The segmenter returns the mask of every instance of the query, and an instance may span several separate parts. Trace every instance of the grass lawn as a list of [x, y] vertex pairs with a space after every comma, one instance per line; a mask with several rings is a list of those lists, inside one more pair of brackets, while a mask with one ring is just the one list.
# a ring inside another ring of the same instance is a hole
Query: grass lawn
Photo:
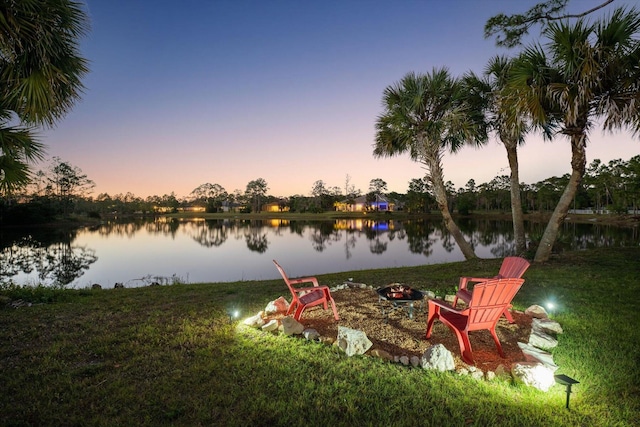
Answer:
[[[240, 327], [228, 320], [227, 309], [237, 307], [250, 316], [281, 295], [289, 299], [283, 280], [181, 285], [111, 290], [55, 290], [44, 288], [10, 288], [0, 291], [0, 425], [156, 426], [239, 425], [322, 425], [633, 426], [640, 420], [640, 321], [638, 310], [640, 248], [604, 249], [560, 254], [544, 265], [532, 265], [523, 277], [527, 280], [513, 302], [519, 310], [553, 297], [559, 308], [552, 316], [565, 330], [552, 354], [561, 372], [581, 381], [573, 387], [570, 410], [565, 410], [565, 388], [557, 384], [547, 393], [506, 381], [481, 382], [452, 373], [439, 373], [388, 363], [365, 356], [347, 357], [334, 347]], [[495, 274], [502, 260], [482, 260], [457, 263], [319, 275], [321, 283], [333, 286], [349, 278], [376, 286], [399, 282], [425, 289], [451, 290], [460, 275], [486, 276]], [[12, 309], [6, 302], [19, 299], [37, 304]], [[306, 274], [314, 275], [312, 265]]]

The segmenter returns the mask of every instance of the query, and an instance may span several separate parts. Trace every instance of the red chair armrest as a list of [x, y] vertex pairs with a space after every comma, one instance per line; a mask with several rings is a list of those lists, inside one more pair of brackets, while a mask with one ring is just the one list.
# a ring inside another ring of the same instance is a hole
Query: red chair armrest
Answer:
[[289, 281], [291, 284], [312, 283], [314, 287], [318, 287], [319, 283], [316, 277], [303, 277], [305, 278], [289, 279]]
[[296, 293], [314, 291], [319, 291], [319, 290], [327, 292], [329, 291], [329, 288], [325, 286], [316, 286], [312, 287], [296, 288], [295, 289]]
[[465, 277], [460, 277], [459, 285], [458, 288], [459, 290], [466, 289], [469, 282], [470, 283], [479, 283], [484, 282], [488, 280], [490, 280], [490, 278], [485, 278]]
[[461, 314], [466, 310], [459, 310], [446, 303], [434, 299], [430, 299], [428, 302], [430, 306], [432, 304], [437, 306], [448, 311], [454, 312], [460, 314]]

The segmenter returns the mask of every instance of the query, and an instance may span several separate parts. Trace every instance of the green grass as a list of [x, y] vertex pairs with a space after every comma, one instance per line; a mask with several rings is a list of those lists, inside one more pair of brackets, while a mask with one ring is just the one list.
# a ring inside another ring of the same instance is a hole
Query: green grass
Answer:
[[[628, 248], [566, 253], [543, 265], [533, 265], [525, 275], [526, 282], [514, 301], [519, 310], [553, 297], [560, 306], [553, 316], [565, 329], [553, 354], [560, 371], [579, 380], [571, 397], [571, 410], [565, 410], [564, 386], [555, 386], [547, 393], [506, 381], [480, 382], [451, 373], [439, 373], [387, 363], [364, 356], [348, 358], [334, 347], [245, 328], [229, 322], [227, 308], [238, 307], [247, 315], [255, 314], [269, 301], [287, 293], [282, 280], [212, 284], [195, 284], [111, 290], [6, 289], [0, 292], [4, 301], [0, 313], [0, 425], [156, 426], [239, 425], [331, 425], [632, 426], [640, 419], [640, 340], [638, 306], [640, 249]], [[342, 283], [347, 277], [376, 286], [398, 281], [420, 288], [450, 290], [460, 275], [493, 275], [501, 260], [480, 260], [469, 262], [321, 275], [321, 282], [331, 285]], [[37, 303], [30, 307], [10, 308], [5, 302], [17, 298]]]

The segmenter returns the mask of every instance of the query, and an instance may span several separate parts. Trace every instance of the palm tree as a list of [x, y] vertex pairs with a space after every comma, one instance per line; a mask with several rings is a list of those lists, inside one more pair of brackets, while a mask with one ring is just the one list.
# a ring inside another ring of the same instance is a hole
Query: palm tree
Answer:
[[484, 78], [476, 76], [474, 72], [469, 72], [464, 78], [464, 83], [485, 98], [485, 114], [490, 130], [494, 131], [506, 150], [510, 171], [510, 186], [511, 206], [516, 252], [523, 255], [526, 251], [526, 244], [523, 213], [520, 188], [518, 158], [517, 147], [525, 142], [524, 137], [529, 130], [530, 126], [525, 120], [524, 114], [520, 113], [514, 100], [506, 90], [507, 83], [512, 61], [504, 56], [494, 56], [488, 63], [485, 69]]
[[571, 163], [572, 172], [567, 185], [548, 223], [533, 260], [540, 263], [548, 260], [560, 227], [567, 214], [585, 172], [587, 137], [596, 120], [602, 120], [604, 130], [613, 131], [627, 127], [637, 133], [640, 129], [640, 45], [638, 38], [640, 26], [640, 15], [634, 8], [629, 11], [619, 7], [610, 16], [590, 25], [581, 18], [574, 25], [564, 22], [551, 22], [542, 33], [550, 40], [544, 49], [538, 45], [527, 48], [513, 66], [509, 85], [517, 93], [518, 107], [526, 111], [536, 124], [558, 123], [559, 132], [569, 138], [572, 152]]
[[376, 141], [374, 147], [374, 156], [378, 157], [391, 156], [409, 152], [411, 159], [422, 163], [427, 171], [426, 178], [431, 184], [446, 226], [467, 260], [477, 257], [471, 245], [465, 238], [450, 213], [444, 179], [442, 164], [442, 157], [447, 149], [454, 153], [466, 142], [478, 143], [486, 141], [486, 127], [482, 119], [480, 110], [472, 107], [468, 102], [468, 98], [460, 81], [451, 77], [447, 69], [441, 68], [424, 75], [412, 73], [407, 74], [401, 81], [385, 89], [383, 95], [383, 103], [385, 110], [378, 118], [376, 124]]
[[[88, 31], [88, 19], [81, 3], [70, 0], [22, 0], [3, 3], [0, 9], [0, 168], [0, 192], [8, 192], [26, 183], [29, 178], [29, 163], [42, 158], [44, 153], [44, 145], [39, 142], [34, 133], [36, 126], [43, 125], [51, 126], [71, 109], [83, 90], [81, 79], [88, 71], [86, 60], [79, 56], [78, 39]], [[16, 127], [10, 123], [20, 122]]]

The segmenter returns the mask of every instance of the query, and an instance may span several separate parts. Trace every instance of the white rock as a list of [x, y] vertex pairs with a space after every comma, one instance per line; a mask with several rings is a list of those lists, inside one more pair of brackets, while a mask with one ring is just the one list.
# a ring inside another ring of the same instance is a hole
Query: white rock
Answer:
[[550, 349], [554, 348], [558, 345], [558, 341], [553, 337], [543, 332], [532, 329], [529, 339], [528, 344], [535, 347], [543, 349]]
[[338, 331], [337, 342], [339, 347], [349, 356], [364, 354], [372, 346], [372, 342], [367, 338], [366, 334], [362, 331], [357, 330], [341, 326], [338, 326]]
[[526, 362], [517, 362], [512, 365], [511, 371], [515, 380], [523, 383], [526, 385], [534, 387], [542, 391], [547, 391], [555, 384], [554, 371], [540, 363]]
[[553, 320], [547, 318], [543, 319], [534, 318], [532, 321], [532, 329], [539, 330], [551, 334], [562, 334], [563, 330], [560, 324]]
[[421, 366], [425, 369], [434, 369], [442, 372], [456, 369], [452, 353], [441, 344], [437, 344], [428, 348], [423, 355], [421, 359]]
[[283, 318], [281, 323], [282, 331], [285, 335], [298, 335], [303, 333], [304, 329], [304, 325], [303, 325], [290, 316], [288, 316]]
[[403, 356], [400, 357], [400, 363], [401, 363], [406, 366], [408, 366], [410, 362], [409, 357], [403, 355]]
[[264, 311], [265, 313], [270, 314], [282, 313], [282, 314], [286, 313], [289, 307], [288, 301], [281, 296], [277, 299], [273, 301], [269, 302]]
[[558, 370], [558, 366], [554, 363], [553, 358], [551, 354], [547, 352], [528, 344], [518, 342], [518, 345], [525, 357], [526, 361], [532, 362], [536, 362], [541, 363], [548, 367], [554, 371]]
[[279, 322], [275, 319], [272, 319], [267, 323], [262, 326], [262, 330], [265, 331], [269, 332], [277, 330], [279, 326]]
[[310, 328], [304, 330], [302, 334], [305, 338], [305, 339], [310, 341], [317, 340], [321, 337], [317, 330]]
[[482, 370], [476, 370], [470, 374], [473, 379], [477, 380], [481, 380], [484, 378], [484, 374]]
[[258, 328], [262, 327], [265, 323], [265, 322], [260, 313], [245, 319], [243, 322], [245, 325], [253, 327]]
[[420, 358], [414, 355], [410, 359], [411, 364], [413, 367], [417, 367], [420, 366]]
[[525, 310], [525, 314], [531, 316], [535, 318], [543, 319], [548, 318], [548, 315], [546, 311], [543, 306], [537, 305], [532, 305]]

